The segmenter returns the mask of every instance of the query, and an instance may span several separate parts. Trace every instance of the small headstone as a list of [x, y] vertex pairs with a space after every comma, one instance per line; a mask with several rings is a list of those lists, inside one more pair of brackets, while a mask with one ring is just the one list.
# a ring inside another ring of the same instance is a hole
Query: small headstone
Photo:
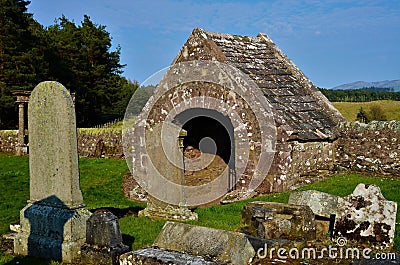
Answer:
[[60, 84], [56, 82], [41, 82], [32, 92], [28, 108], [28, 121], [30, 154], [29, 158], [30, 170], [30, 199], [27, 206], [20, 213], [21, 232], [17, 236], [14, 242], [14, 253], [21, 255], [26, 255], [61, 260], [66, 263], [72, 262], [79, 257], [80, 247], [85, 242], [86, 228], [86, 222], [91, 213], [85, 209], [79, 183], [76, 122], [74, 106], [69, 92]]
[[119, 225], [118, 218], [109, 211], [105, 210], [98, 210], [87, 220], [86, 243], [82, 248], [82, 261], [86, 264], [96, 264], [115, 265], [119, 264], [119, 256], [125, 252], [129, 251], [129, 247], [123, 244]]
[[314, 240], [316, 237], [316, 228], [314, 214], [308, 206], [269, 202], [254, 201], [246, 204], [242, 211], [242, 231], [256, 237], [267, 239], [274, 239], [305, 240]]
[[251, 259], [255, 256], [256, 252], [250, 242], [244, 234], [236, 232], [227, 231], [204, 227], [190, 225], [182, 223], [170, 222], [168, 221], [163, 228], [156, 240], [153, 246], [163, 249], [185, 253], [197, 256], [206, 257], [217, 263], [232, 264], [248, 264]]
[[393, 245], [395, 226], [396, 222], [397, 204], [396, 202], [386, 200], [381, 193], [380, 188], [374, 185], [367, 185], [360, 183], [350, 195], [339, 199], [336, 219], [334, 231], [336, 236], [344, 237], [348, 240], [355, 240], [363, 244], [368, 244], [369, 247], [384, 248], [391, 248]]
[[306, 190], [308, 191], [295, 192], [291, 193], [289, 199], [288, 203], [291, 204], [301, 205], [305, 205], [309, 206], [315, 215], [330, 218], [330, 215], [336, 213], [338, 201], [338, 196], [314, 190]]

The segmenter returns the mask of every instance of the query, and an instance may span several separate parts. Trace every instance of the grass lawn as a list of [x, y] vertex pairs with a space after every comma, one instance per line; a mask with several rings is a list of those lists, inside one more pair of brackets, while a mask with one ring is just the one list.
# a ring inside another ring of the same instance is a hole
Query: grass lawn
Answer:
[[[120, 213], [135, 212], [145, 207], [145, 205], [127, 200], [123, 195], [121, 186], [123, 176], [128, 170], [125, 160], [103, 159], [91, 159], [81, 158], [80, 163], [81, 187], [86, 207], [91, 210], [103, 207], [118, 208]], [[0, 153], [0, 186], [1, 190], [0, 223], [0, 234], [9, 233], [9, 224], [19, 220], [19, 211], [25, 206], [29, 196], [29, 168], [28, 157], [17, 157]], [[374, 184], [380, 187], [385, 198], [400, 203], [400, 179], [390, 179], [378, 177], [355, 175], [339, 175], [302, 188], [300, 190], [314, 189], [342, 196], [350, 194], [358, 183]], [[125, 243], [136, 249], [152, 244], [165, 222], [161, 221], [153, 221], [145, 218], [128, 215], [119, 219], [122, 233]], [[190, 222], [192, 224], [228, 230], [234, 230], [240, 226], [240, 211], [248, 200], [227, 205], [195, 209], [199, 216], [199, 220]], [[54, 265], [59, 263], [28, 258], [14, 257], [0, 250], [0, 264], [36, 264], [50, 264]], [[255, 198], [251, 200], [287, 202], [290, 193], [286, 192]], [[400, 252], [400, 226], [396, 225], [395, 250]], [[400, 223], [400, 215], [398, 214], [397, 222]]]
[[387, 120], [396, 120], [400, 121], [400, 101], [380, 100], [381, 101], [363, 102], [331, 102], [348, 121], [355, 121], [358, 113], [361, 107], [368, 113], [371, 107], [371, 106], [378, 105], [382, 108], [383, 111], [386, 116]]

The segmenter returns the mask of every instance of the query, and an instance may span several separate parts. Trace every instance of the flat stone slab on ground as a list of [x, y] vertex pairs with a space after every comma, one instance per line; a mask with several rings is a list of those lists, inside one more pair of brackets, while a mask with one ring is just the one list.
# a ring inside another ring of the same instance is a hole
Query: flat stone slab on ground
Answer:
[[241, 233], [222, 230], [173, 222], [167, 222], [160, 233], [155, 242], [154, 246], [164, 249], [187, 253], [192, 255], [199, 256], [209, 259], [218, 263], [241, 264], [247, 264], [254, 257], [256, 253], [252, 245], [245, 235]]
[[173, 265], [216, 265], [221, 264], [214, 262], [205, 260], [204, 258], [183, 253], [175, 251], [171, 251], [157, 248], [153, 247], [142, 249], [126, 253], [120, 256], [120, 265], [160, 265], [164, 264]]
[[337, 207], [338, 201], [338, 196], [314, 190], [306, 190], [308, 191], [292, 192], [290, 195], [288, 203], [291, 204], [301, 205], [305, 205], [309, 206], [315, 215], [321, 216], [329, 218], [331, 214], [336, 214]]

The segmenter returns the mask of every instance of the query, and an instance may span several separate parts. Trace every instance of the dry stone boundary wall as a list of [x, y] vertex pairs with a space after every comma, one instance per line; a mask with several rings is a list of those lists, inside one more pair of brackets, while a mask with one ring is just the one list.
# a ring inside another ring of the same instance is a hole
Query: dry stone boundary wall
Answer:
[[[110, 157], [123, 158], [122, 135], [121, 130], [115, 129], [93, 129], [78, 129], [78, 153], [80, 157]], [[18, 142], [18, 138], [17, 131], [11, 130], [5, 131], [0, 131], [0, 152], [9, 153], [14, 153]]]
[[[388, 174], [400, 174], [400, 121], [391, 121], [387, 122], [372, 122], [368, 124], [364, 124], [356, 122], [349, 122], [340, 124], [337, 129], [339, 137], [334, 143], [290, 143], [291, 147], [284, 150], [278, 150], [276, 155], [281, 156], [281, 165], [273, 165], [271, 169], [273, 171], [275, 166], [285, 167], [288, 172], [297, 173], [299, 177], [320, 173], [322, 171], [337, 169]], [[122, 134], [121, 130], [112, 129], [80, 129], [78, 133], [78, 152], [81, 157], [123, 157], [122, 138]], [[15, 148], [17, 144], [17, 131], [9, 130], [7, 131], [0, 131], [0, 152], [15, 152]], [[285, 182], [285, 178], [279, 181]]]

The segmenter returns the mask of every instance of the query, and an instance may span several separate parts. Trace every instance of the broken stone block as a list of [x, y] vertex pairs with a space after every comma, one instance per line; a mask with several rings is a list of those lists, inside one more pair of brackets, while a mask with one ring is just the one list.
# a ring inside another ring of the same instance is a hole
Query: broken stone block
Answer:
[[242, 211], [242, 218], [241, 222], [243, 226], [242, 231], [250, 235], [266, 239], [277, 239], [277, 238], [293, 240], [314, 240], [316, 237], [316, 227], [313, 213], [310, 208], [310, 207], [302, 205], [296, 205], [280, 203], [255, 201], [246, 204]]
[[156, 240], [154, 246], [167, 250], [181, 252], [209, 259], [215, 262], [227, 264], [248, 264], [250, 260], [254, 257], [256, 253], [252, 245], [245, 235], [241, 233], [190, 225], [182, 223], [177, 223], [168, 221], [163, 228]]
[[355, 240], [361, 243], [365, 243], [380, 249], [387, 248], [391, 248], [393, 244], [396, 219], [397, 206], [396, 202], [386, 200], [381, 193], [380, 188], [374, 185], [368, 185], [361, 183], [355, 189], [351, 195], [339, 199], [338, 203], [338, 207], [334, 230], [335, 236], [344, 237], [349, 240]]
[[330, 218], [330, 215], [336, 213], [338, 201], [338, 196], [314, 190], [306, 190], [308, 191], [295, 192], [291, 193], [289, 199], [288, 203], [291, 204], [301, 205], [305, 205], [309, 206], [314, 214], [323, 217]]
[[129, 247], [123, 244], [118, 219], [117, 217], [107, 210], [99, 210], [91, 215], [87, 222], [86, 237], [86, 243], [81, 248], [83, 264], [96, 264], [117, 265], [119, 261], [119, 256], [125, 252], [129, 251]]

